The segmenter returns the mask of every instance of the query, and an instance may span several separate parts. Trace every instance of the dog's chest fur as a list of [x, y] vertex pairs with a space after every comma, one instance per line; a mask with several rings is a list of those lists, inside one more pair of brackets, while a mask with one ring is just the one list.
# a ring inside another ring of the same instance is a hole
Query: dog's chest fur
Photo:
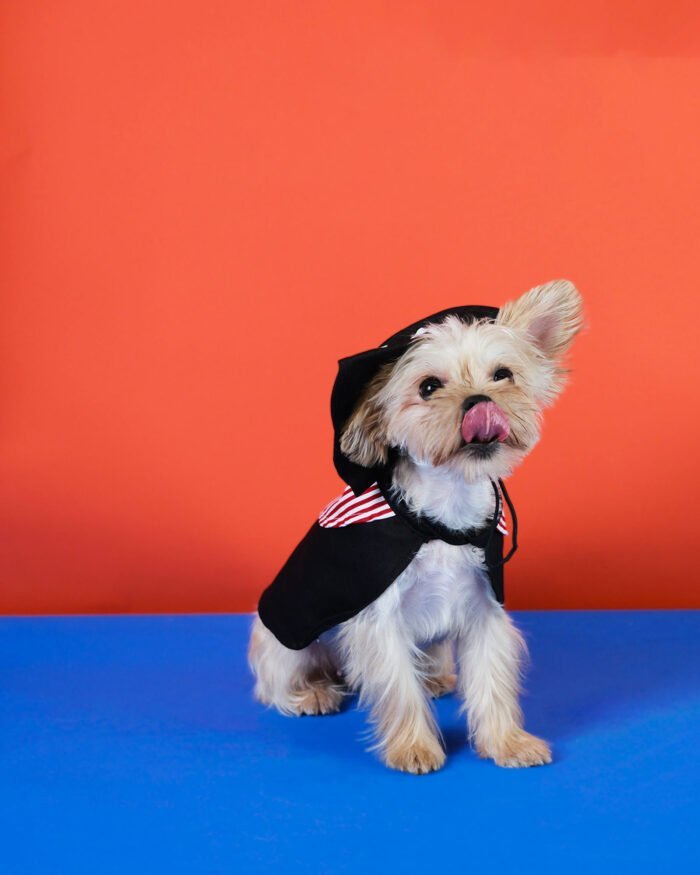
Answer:
[[[483, 565], [483, 550], [470, 546], [454, 546], [441, 541], [431, 541], [424, 545], [410, 564], [369, 610], [373, 615], [400, 613], [404, 628], [416, 643], [426, 643], [456, 632], [462, 624], [469, 604], [479, 592], [489, 589]], [[397, 468], [395, 482], [414, 510], [457, 530], [472, 527], [479, 528], [493, 511], [493, 491], [489, 480], [467, 485], [460, 474], [412, 463]]]
[[396, 588], [398, 597], [398, 607], [406, 627], [415, 642], [426, 643], [458, 631], [463, 621], [468, 603], [480, 586], [483, 590], [487, 585], [483, 570], [483, 552], [477, 548], [468, 546], [453, 546], [440, 541], [433, 541], [424, 545], [410, 565], [390, 588]]

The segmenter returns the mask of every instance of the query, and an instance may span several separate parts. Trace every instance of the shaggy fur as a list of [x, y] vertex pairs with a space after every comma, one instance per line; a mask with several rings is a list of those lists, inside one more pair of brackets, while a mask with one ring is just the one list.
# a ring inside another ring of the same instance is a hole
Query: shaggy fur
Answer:
[[[257, 699], [285, 714], [322, 714], [339, 709], [345, 688], [357, 692], [370, 711], [378, 752], [388, 766], [418, 774], [441, 768], [445, 755], [429, 698], [457, 688], [467, 714], [470, 738], [478, 754], [504, 766], [532, 766], [552, 761], [547, 743], [525, 732], [518, 697], [525, 647], [522, 637], [490, 589], [481, 549], [432, 541], [423, 546], [408, 567], [374, 603], [300, 652], [288, 650], [255, 618], [249, 652]], [[419, 332], [408, 351], [371, 381], [344, 429], [340, 447], [349, 458], [367, 467], [385, 459], [389, 448], [398, 448], [401, 457], [393, 472], [393, 487], [415, 511], [455, 529], [481, 528], [494, 511], [491, 480], [507, 476], [539, 440], [541, 409], [555, 399], [566, 379], [560, 362], [582, 324], [582, 303], [576, 288], [565, 280], [535, 288], [502, 308], [497, 321], [466, 324], [452, 316]], [[486, 394], [505, 412], [511, 430], [505, 441], [484, 449], [464, 442], [460, 428], [465, 398]], [[438, 378], [442, 386], [425, 400], [418, 389], [429, 376]], [[513, 375], [494, 381], [495, 372], [505, 368]]]

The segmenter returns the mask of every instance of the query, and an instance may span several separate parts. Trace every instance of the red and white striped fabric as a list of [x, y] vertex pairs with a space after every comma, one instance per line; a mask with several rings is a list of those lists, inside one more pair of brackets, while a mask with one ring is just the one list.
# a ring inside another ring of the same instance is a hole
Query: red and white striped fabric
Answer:
[[506, 537], [509, 533], [507, 523], [503, 510], [503, 499], [501, 494], [501, 508], [498, 522], [496, 528], [500, 532]]
[[[384, 498], [376, 482], [359, 496], [355, 496], [349, 485], [342, 493], [325, 507], [318, 518], [319, 525], [324, 528], [338, 528], [355, 524], [390, 518], [396, 515]], [[505, 517], [501, 508], [497, 529], [504, 535], [509, 535]]]
[[318, 520], [322, 528], [338, 528], [354, 524], [389, 518], [395, 515], [383, 497], [377, 484], [375, 483], [359, 496], [355, 496], [352, 490], [348, 485], [343, 493], [327, 505], [321, 513]]

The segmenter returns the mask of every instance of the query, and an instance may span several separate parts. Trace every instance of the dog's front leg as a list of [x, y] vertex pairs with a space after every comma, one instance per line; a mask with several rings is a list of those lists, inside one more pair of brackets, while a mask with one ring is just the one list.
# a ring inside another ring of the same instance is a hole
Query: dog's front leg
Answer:
[[521, 664], [526, 653], [526, 646], [521, 635], [506, 612], [488, 592], [480, 591], [474, 593], [467, 608], [464, 627], [458, 639], [459, 686], [468, 716], [470, 736], [479, 755], [485, 758], [492, 758], [500, 766], [514, 767], [540, 765], [551, 762], [551, 752], [546, 742], [526, 732], [523, 728], [523, 716], [518, 702]]
[[400, 618], [396, 616], [377, 618], [371, 609], [365, 616], [361, 615], [346, 624], [341, 633], [341, 642], [345, 676], [351, 687], [359, 690], [361, 703], [369, 706], [377, 737], [376, 746], [387, 766], [420, 775], [438, 769], [444, 764], [445, 754], [440, 743], [433, 715], [418, 665], [419, 653], [402, 626]]

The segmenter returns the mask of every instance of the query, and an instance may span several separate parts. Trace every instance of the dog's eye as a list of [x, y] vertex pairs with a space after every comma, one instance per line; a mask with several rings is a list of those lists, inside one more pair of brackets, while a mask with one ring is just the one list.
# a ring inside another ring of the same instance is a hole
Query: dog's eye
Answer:
[[512, 371], [509, 368], [502, 367], [497, 369], [493, 375], [493, 381], [501, 381], [507, 379], [512, 379], [513, 375]]
[[420, 385], [419, 390], [420, 396], [425, 400], [431, 397], [435, 391], [443, 386], [442, 380], [432, 376], [423, 380]]

